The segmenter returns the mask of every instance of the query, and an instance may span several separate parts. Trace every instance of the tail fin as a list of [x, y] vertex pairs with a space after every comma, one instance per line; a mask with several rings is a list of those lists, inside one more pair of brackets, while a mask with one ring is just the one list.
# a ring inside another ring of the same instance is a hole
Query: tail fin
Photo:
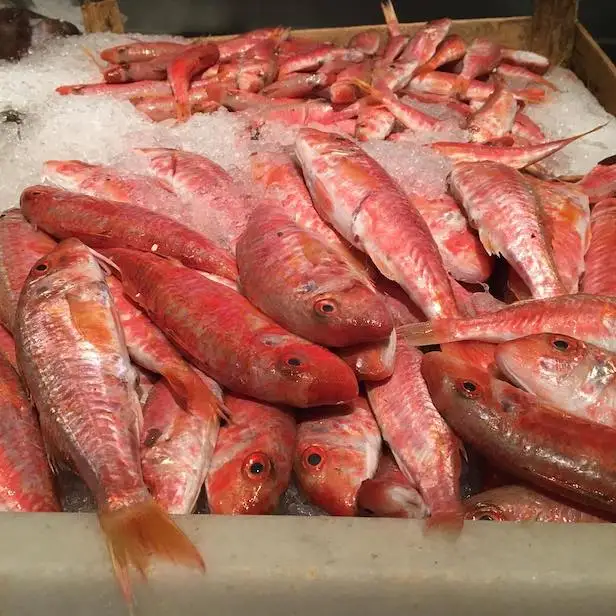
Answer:
[[198, 550], [186, 536], [175, 524], [164, 510], [154, 500], [150, 499], [116, 511], [99, 512], [99, 519], [106, 541], [115, 574], [124, 596], [129, 603], [132, 599], [132, 592], [129, 574], [129, 564], [135, 568], [145, 580], [151, 558], [155, 557], [200, 570], [205, 572], [205, 564]]
[[431, 321], [427, 322], [412, 323], [398, 327], [396, 329], [397, 334], [404, 339], [410, 344], [414, 346], [423, 346], [439, 344], [442, 342], [450, 342], [449, 337], [440, 333], [441, 328], [440, 323]]
[[386, 0], [381, 2], [381, 6], [385, 21], [387, 25], [389, 32], [391, 36], [399, 36], [401, 33], [397, 16], [393, 5], [392, 0]]

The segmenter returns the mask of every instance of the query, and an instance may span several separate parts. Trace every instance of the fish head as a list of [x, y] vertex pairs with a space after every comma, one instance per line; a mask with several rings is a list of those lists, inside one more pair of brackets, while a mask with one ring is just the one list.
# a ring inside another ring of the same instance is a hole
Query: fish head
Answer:
[[360, 515], [367, 516], [421, 519], [427, 517], [429, 510], [417, 490], [409, 485], [404, 485], [400, 482], [389, 482], [377, 479], [368, 479], [363, 482], [357, 494], [357, 504]]
[[43, 166], [43, 179], [51, 182], [68, 190], [77, 191], [83, 181], [88, 179], [97, 166], [93, 165], [77, 160], [47, 160]]

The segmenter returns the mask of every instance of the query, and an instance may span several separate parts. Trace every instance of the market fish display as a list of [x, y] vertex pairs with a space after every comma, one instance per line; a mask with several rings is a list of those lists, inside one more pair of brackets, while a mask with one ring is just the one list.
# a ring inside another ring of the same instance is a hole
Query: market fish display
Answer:
[[112, 300], [104, 280], [104, 274], [90, 250], [76, 239], [67, 239], [33, 267], [20, 298], [17, 314], [16, 341], [18, 360], [29, 390], [38, 410], [44, 437], [54, 454], [74, 467], [96, 497], [99, 518], [115, 571], [125, 596], [131, 596], [128, 568], [133, 565], [144, 576], [152, 556], [198, 568], [204, 568], [203, 560], [196, 548], [153, 500], [143, 481], [139, 453], [139, 435], [142, 424], [141, 410], [135, 389], [135, 379]]

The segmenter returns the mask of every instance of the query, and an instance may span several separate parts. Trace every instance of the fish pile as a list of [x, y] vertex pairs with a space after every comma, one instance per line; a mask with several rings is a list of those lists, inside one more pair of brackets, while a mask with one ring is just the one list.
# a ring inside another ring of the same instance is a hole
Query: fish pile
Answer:
[[[519, 92], [504, 85], [508, 75], [532, 72], [544, 93], [544, 59], [477, 40], [468, 47], [449, 32], [450, 20], [429, 23], [412, 38], [402, 35], [389, 5], [387, 43], [370, 30], [357, 35], [346, 49], [294, 39], [281, 29], [252, 32], [217, 45], [208, 42], [187, 46], [133, 43], [102, 53], [114, 64], [104, 75], [131, 82], [92, 87], [94, 92], [157, 89], [171, 115], [190, 116], [195, 83], [203, 81], [230, 96], [222, 77], [235, 80], [234, 97], [287, 97], [310, 78], [320, 83], [300, 91], [352, 98], [359, 120], [325, 102], [258, 106], [260, 116], [302, 108], [292, 150], [255, 151], [250, 159], [250, 192], [213, 161], [195, 152], [165, 147], [135, 147], [143, 171], [76, 160], [47, 160], [39, 183], [23, 190], [18, 207], [0, 214], [0, 403], [5, 406], [0, 434], [0, 511], [61, 511], [54, 473], [75, 472], [91, 490], [118, 581], [126, 598], [131, 599], [130, 566], [144, 575], [154, 556], [203, 570], [204, 558], [169, 516], [194, 512], [203, 489], [211, 514], [272, 514], [299, 490], [301, 514], [360, 515], [425, 519], [427, 528], [459, 530], [465, 519], [607, 522], [616, 515], [616, 385], [616, 263], [612, 248], [616, 235], [616, 159], [607, 158], [582, 177], [553, 179], [539, 163], [580, 136], [550, 142], [520, 136], [515, 123], [528, 127], [519, 104], [536, 86]], [[453, 159], [446, 188], [437, 196], [403, 188], [357, 141], [368, 138], [415, 134], [423, 130], [438, 132], [438, 120], [416, 115], [404, 101], [410, 85], [452, 62], [461, 62], [458, 72], [444, 72], [452, 87], [429, 104], [468, 108], [469, 143], [429, 145]], [[481, 484], [469, 494], [460, 477], [477, 456]], [[482, 91], [484, 104], [478, 107], [469, 93]], [[425, 354], [417, 347], [441, 345]]]

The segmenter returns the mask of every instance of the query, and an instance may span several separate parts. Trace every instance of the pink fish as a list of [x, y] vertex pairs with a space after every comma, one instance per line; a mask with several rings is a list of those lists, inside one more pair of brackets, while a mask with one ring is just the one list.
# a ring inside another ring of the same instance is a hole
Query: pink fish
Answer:
[[361, 344], [336, 350], [338, 354], [352, 369], [359, 381], [379, 381], [388, 378], [392, 375], [394, 367], [396, 343], [397, 339], [395, 329], [386, 341]]
[[497, 80], [493, 92], [481, 107], [470, 116], [467, 123], [467, 128], [471, 134], [471, 141], [481, 143], [497, 140], [512, 131], [518, 109], [516, 98], [507, 89], [502, 81]]
[[370, 105], [366, 104], [361, 106], [356, 126], [355, 136], [359, 141], [380, 140], [386, 139], [393, 129], [396, 121], [395, 116], [385, 107], [381, 105]]
[[514, 80], [517, 79], [539, 84], [548, 88], [554, 91], [558, 91], [558, 89], [552, 82], [527, 68], [522, 66], [506, 63], [501, 63], [495, 70], [495, 72], [503, 77]]
[[289, 37], [290, 30], [282, 27], [267, 27], [269, 28], [256, 29], [243, 34], [217, 43], [221, 61], [227, 61], [234, 56], [247, 53], [261, 42], [268, 40], [284, 41]]
[[185, 44], [167, 41], [138, 41], [104, 49], [100, 53], [100, 57], [105, 61], [115, 64], [134, 62], [142, 62], [163, 56], [167, 56], [178, 53], [186, 48]]
[[486, 39], [476, 38], [469, 47], [464, 57], [461, 71], [457, 79], [455, 91], [465, 93], [469, 86], [472, 80], [487, 74], [493, 71], [501, 60], [501, 47], [495, 43]]
[[372, 56], [376, 55], [379, 51], [382, 45], [382, 39], [380, 31], [373, 29], [368, 29], [352, 36], [346, 47], [358, 49], [364, 53], [364, 54]]
[[616, 197], [616, 156], [610, 156], [600, 162], [578, 182], [577, 186], [583, 190], [588, 195], [591, 205], [605, 199], [612, 197]]
[[416, 74], [421, 74], [434, 71], [441, 67], [442, 65], [457, 61], [463, 58], [467, 50], [467, 46], [464, 40], [458, 35], [454, 34], [446, 37], [438, 46], [433, 56], [426, 62], [422, 64]]
[[327, 84], [327, 76], [322, 73], [295, 73], [273, 83], [260, 90], [260, 95], [272, 98], [289, 97], [306, 97], [316, 89], [323, 87]]
[[291, 73], [300, 72], [310, 72], [316, 70], [325, 63], [340, 59], [346, 62], [361, 62], [365, 57], [363, 52], [358, 49], [351, 48], [349, 49], [324, 46], [322, 48], [310, 51], [300, 52], [293, 56], [282, 61], [279, 68], [278, 77], [281, 78]]
[[431, 21], [422, 26], [411, 39], [406, 47], [400, 55], [397, 61], [403, 63], [411, 63], [415, 65], [415, 71], [420, 68], [432, 59], [441, 43], [447, 35], [453, 23], [451, 19], [445, 18]]
[[[160, 122], [176, 117], [176, 103], [173, 96], [158, 96], [156, 97], [140, 97], [131, 99], [131, 102], [137, 110], [146, 115], [155, 122]], [[206, 92], [200, 91], [189, 91], [189, 95], [190, 114], [193, 115], [197, 113], [211, 113], [220, 108], [220, 104], [215, 101], [210, 100]]]
[[515, 65], [524, 67], [540, 75], [545, 74], [549, 68], [550, 64], [549, 59], [537, 53], [526, 50], [514, 49], [503, 47], [505, 48], [501, 48], [501, 56], [504, 61]]
[[585, 257], [585, 270], [582, 285], [582, 292], [592, 294], [616, 296], [616, 262], [614, 250], [616, 243], [616, 198], [610, 198], [599, 202], [592, 209], [590, 221], [590, 244]]

